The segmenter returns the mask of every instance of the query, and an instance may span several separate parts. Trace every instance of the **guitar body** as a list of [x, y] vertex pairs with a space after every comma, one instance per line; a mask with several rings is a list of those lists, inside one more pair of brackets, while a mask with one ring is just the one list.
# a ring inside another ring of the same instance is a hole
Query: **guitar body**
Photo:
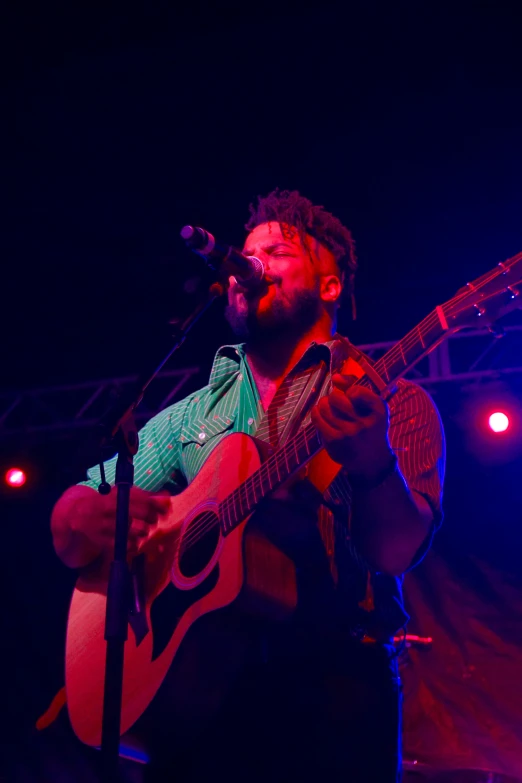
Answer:
[[[219, 504], [262, 464], [254, 439], [238, 432], [228, 436], [214, 449], [196, 478], [182, 494], [172, 498], [170, 512], [141, 549], [143, 602], [142, 618], [146, 618], [148, 632], [140, 633], [131, 618], [125, 650], [121, 727], [121, 735], [128, 731], [149, 706], [165, 678], [188, 632], [199, 618], [235, 602], [239, 609], [281, 618], [292, 612], [298, 602], [293, 562], [258, 531], [247, 532], [248, 517], [224, 537], [217, 516]], [[72, 727], [82, 742], [99, 747], [101, 740], [106, 644], [104, 637], [107, 579], [107, 563], [100, 563], [80, 576], [73, 593], [69, 612], [66, 647], [66, 687], [68, 708]]]

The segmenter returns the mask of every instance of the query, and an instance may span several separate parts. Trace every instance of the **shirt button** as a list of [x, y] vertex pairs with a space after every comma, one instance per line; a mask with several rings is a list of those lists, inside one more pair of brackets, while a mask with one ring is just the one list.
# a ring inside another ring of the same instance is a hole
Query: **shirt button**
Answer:
[[243, 375], [244, 374], [240, 373], [238, 375], [238, 380], [241, 381], [243, 380]]
[[250, 425], [250, 426], [254, 423], [254, 419], [252, 417], [248, 419], [248, 425]]
[[200, 432], [198, 437], [199, 437], [200, 440], [204, 440], [206, 436], [207, 435], [203, 432]]

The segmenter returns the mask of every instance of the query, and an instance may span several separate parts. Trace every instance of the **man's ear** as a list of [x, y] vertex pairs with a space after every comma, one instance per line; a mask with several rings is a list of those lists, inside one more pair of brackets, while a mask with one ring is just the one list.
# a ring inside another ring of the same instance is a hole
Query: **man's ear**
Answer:
[[342, 284], [340, 279], [337, 275], [331, 274], [326, 275], [322, 275], [320, 279], [320, 295], [322, 300], [329, 303], [334, 303], [338, 301], [341, 295], [342, 289]]

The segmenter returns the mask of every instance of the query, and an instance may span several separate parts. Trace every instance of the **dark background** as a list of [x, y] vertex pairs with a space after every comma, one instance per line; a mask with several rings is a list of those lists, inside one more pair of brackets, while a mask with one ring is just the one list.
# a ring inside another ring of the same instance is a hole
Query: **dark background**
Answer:
[[[177, 234], [184, 223], [200, 224], [227, 240], [241, 245], [250, 201], [276, 187], [296, 189], [334, 213], [352, 229], [358, 246], [357, 323], [344, 313], [339, 327], [357, 343], [398, 338], [438, 303], [449, 298], [460, 285], [522, 249], [522, 84], [521, 29], [515, 3], [457, 3], [452, 7], [406, 3], [323, 3], [204, 4], [12, 4], [2, 19], [2, 184], [1, 365], [4, 391], [129, 374], [160, 355], [169, 344], [168, 320], [189, 310], [193, 300], [182, 288], [187, 277], [208, 277], [198, 258], [186, 252]], [[433, 650], [411, 655], [405, 667], [407, 755], [440, 767], [484, 767], [522, 777], [520, 661], [522, 591], [520, 581], [521, 459], [511, 452], [496, 465], [475, 457], [461, 427], [470, 392], [452, 384], [434, 393], [448, 433], [446, 523], [430, 556], [407, 582], [413, 629], [435, 638]], [[30, 729], [61, 684], [62, 646], [68, 597], [74, 580], [53, 554], [48, 528], [48, 514], [61, 489], [82, 475], [86, 459], [78, 436], [35, 444], [29, 436], [0, 445], [0, 468], [16, 462], [31, 468], [32, 483], [16, 496], [3, 490], [5, 707], [11, 756], [28, 765], [29, 750], [42, 754], [26, 780], [59, 780], [44, 764], [58, 764], [53, 743]], [[171, 365], [201, 365], [203, 384], [216, 347], [230, 338], [218, 304]], [[521, 389], [514, 380], [509, 386], [520, 402]], [[78, 748], [67, 757], [72, 770]], [[482, 386], [470, 396], [488, 395]]]

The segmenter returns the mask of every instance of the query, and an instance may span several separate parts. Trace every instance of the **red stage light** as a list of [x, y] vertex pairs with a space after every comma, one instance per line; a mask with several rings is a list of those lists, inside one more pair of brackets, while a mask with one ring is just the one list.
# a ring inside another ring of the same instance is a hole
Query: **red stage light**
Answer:
[[18, 488], [25, 484], [27, 479], [26, 475], [24, 471], [18, 468], [11, 468], [6, 472], [5, 477], [5, 481], [9, 486]]
[[500, 411], [494, 411], [489, 417], [488, 421], [490, 429], [494, 432], [497, 433], [505, 432], [510, 426], [510, 421], [508, 416], [504, 412]]

